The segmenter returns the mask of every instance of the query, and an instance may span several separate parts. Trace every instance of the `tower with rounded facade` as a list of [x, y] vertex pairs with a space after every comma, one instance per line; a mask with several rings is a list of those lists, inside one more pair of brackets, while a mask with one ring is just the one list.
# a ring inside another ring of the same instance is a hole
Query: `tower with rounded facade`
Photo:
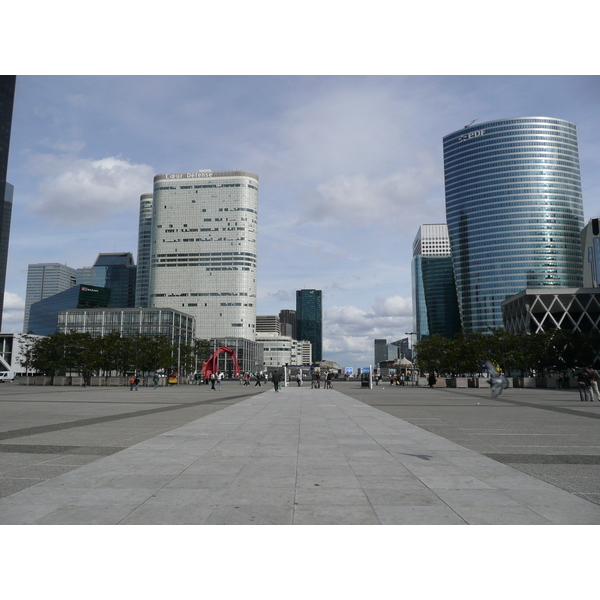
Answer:
[[152, 230], [149, 262], [148, 302], [150, 307], [170, 307], [186, 313], [196, 318], [196, 334], [198, 338], [244, 338], [253, 342], [256, 337], [257, 216], [258, 212], [258, 175], [244, 171], [221, 171], [201, 170], [190, 173], [175, 173], [155, 175], [152, 199]]
[[542, 117], [526, 117], [492, 121], [467, 127], [443, 137], [445, 188], [447, 221], [463, 331], [487, 333], [490, 327], [503, 327], [501, 303], [504, 299], [526, 288], [582, 286], [582, 265], [580, 233], [584, 223], [576, 126], [565, 120]]

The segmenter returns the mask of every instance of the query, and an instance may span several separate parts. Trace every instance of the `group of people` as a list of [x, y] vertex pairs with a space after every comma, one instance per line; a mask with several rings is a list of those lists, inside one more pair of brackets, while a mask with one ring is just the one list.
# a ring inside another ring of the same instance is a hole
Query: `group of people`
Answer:
[[250, 382], [252, 375], [255, 379], [255, 386], [262, 387], [261, 381], [267, 384], [268, 380], [268, 374], [261, 371], [257, 373], [246, 373], [240, 377], [239, 381], [240, 385], [246, 386], [250, 386]]
[[590, 366], [591, 367], [576, 367], [574, 374], [577, 379], [580, 398], [580, 401], [600, 401], [600, 397], [598, 383], [600, 376], [594, 368]]
[[[311, 382], [311, 389], [321, 389], [321, 382], [323, 379], [320, 373], [321, 372], [317, 372], [312, 375]], [[324, 385], [324, 389], [333, 389], [333, 380], [334, 376], [333, 372], [329, 372], [326, 376]]]
[[[397, 385], [401, 386], [404, 385], [410, 381], [410, 379], [408, 375], [401, 374], [397, 376], [390, 375], [389, 378], [389, 382], [390, 386]], [[381, 376], [378, 378], [381, 379]]]

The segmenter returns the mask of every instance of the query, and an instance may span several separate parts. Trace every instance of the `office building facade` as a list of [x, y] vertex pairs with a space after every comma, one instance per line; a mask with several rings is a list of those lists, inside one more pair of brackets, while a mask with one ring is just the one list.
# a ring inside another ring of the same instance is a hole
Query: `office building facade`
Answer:
[[451, 339], [460, 331], [460, 319], [447, 224], [425, 224], [420, 227], [413, 243], [412, 278], [413, 310], [413, 326], [419, 340], [435, 334]]
[[257, 315], [256, 320], [256, 333], [273, 333], [277, 335], [281, 335], [280, 319], [278, 315]]
[[151, 252], [152, 218], [153, 200], [153, 194], [143, 194], [140, 198], [140, 204], [138, 238], [137, 271], [136, 280], [135, 307], [145, 307], [149, 306], [149, 300], [148, 298]]
[[10, 231], [13, 201], [14, 187], [10, 183], [6, 183], [4, 198], [0, 205], [1, 214], [0, 215], [0, 331], [2, 324], [2, 317], [6, 277], [9, 245]]
[[574, 332], [587, 333], [600, 330], [600, 288], [536, 288], [534, 289], [525, 289], [503, 301], [502, 306], [505, 329], [510, 333], [536, 333], [558, 329], [566, 329]]
[[7, 182], [8, 163], [16, 80], [16, 75], [0, 75], [0, 329], [1, 331], [8, 250], [13, 194], [14, 187]]
[[315, 363], [322, 360], [322, 291], [313, 289], [296, 290], [296, 319], [297, 335], [299, 340], [306, 340], [311, 343], [312, 351], [311, 363]]
[[85, 285], [77, 285], [69, 289], [34, 303], [31, 306], [29, 320], [29, 331], [34, 334], [43, 336], [51, 335], [57, 331], [59, 312], [65, 309], [86, 308], [107, 308], [110, 301], [111, 289]]
[[303, 348], [302, 343], [290, 337], [268, 332], [257, 332], [257, 341], [263, 345], [263, 356], [265, 369], [276, 369], [288, 365], [293, 365], [297, 366], [303, 364]]
[[77, 270], [61, 263], [39, 263], [28, 265], [24, 319], [23, 333], [29, 333], [29, 324], [30, 312], [32, 304], [69, 289], [76, 285], [77, 281]]
[[280, 325], [281, 329], [280, 330], [282, 335], [290, 336], [294, 339], [298, 339], [297, 335], [296, 326], [296, 310], [284, 309], [279, 312]]
[[153, 336], [162, 335], [166, 337], [174, 344], [193, 344], [195, 337], [195, 319], [189, 315], [172, 309], [126, 308], [67, 308], [59, 311], [57, 317], [57, 332], [89, 333], [93, 337], [104, 337], [109, 334], [116, 333], [123, 337], [139, 335]]
[[197, 337], [203, 339], [239, 337], [252, 341], [256, 338], [257, 217], [258, 213], [258, 175], [244, 171], [215, 172], [206, 170], [190, 173], [158, 174], [154, 179], [150, 268], [148, 291], [148, 299], [150, 307], [171, 307], [196, 317]]
[[443, 138], [446, 206], [447, 221], [462, 327], [465, 332], [489, 333], [489, 327], [503, 327], [501, 303], [506, 298], [526, 288], [539, 287], [582, 287], [582, 259], [579, 235], [583, 225], [583, 211], [576, 126], [564, 120], [544, 117], [527, 117], [494, 121], [468, 126]]
[[598, 288], [600, 279], [600, 219], [595, 218], [589, 220], [582, 230], [580, 235], [583, 261], [583, 288]]
[[132, 253], [126, 252], [118, 253], [100, 253], [91, 270], [91, 281], [78, 281], [78, 283], [84, 283], [95, 286], [111, 289], [111, 294], [109, 308], [125, 308], [134, 307], [135, 303], [136, 281], [137, 268]]

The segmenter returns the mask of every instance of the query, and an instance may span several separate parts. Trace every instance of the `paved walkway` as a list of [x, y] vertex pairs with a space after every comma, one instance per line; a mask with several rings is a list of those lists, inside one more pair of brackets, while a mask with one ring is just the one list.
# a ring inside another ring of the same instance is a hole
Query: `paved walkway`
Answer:
[[312, 390], [308, 387], [288, 387], [279, 393], [269, 390], [234, 405], [0, 500], [0, 524], [464, 524], [600, 524], [599, 506], [358, 401], [335, 390]]

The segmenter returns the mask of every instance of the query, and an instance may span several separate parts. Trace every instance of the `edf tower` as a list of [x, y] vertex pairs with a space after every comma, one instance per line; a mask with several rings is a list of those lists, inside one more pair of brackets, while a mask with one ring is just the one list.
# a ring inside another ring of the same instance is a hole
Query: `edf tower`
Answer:
[[490, 327], [503, 327], [501, 301], [525, 288], [582, 287], [582, 264], [580, 234], [584, 222], [576, 125], [565, 120], [543, 117], [525, 117], [492, 121], [466, 127], [443, 137], [446, 213], [457, 292], [463, 331], [487, 333]]

